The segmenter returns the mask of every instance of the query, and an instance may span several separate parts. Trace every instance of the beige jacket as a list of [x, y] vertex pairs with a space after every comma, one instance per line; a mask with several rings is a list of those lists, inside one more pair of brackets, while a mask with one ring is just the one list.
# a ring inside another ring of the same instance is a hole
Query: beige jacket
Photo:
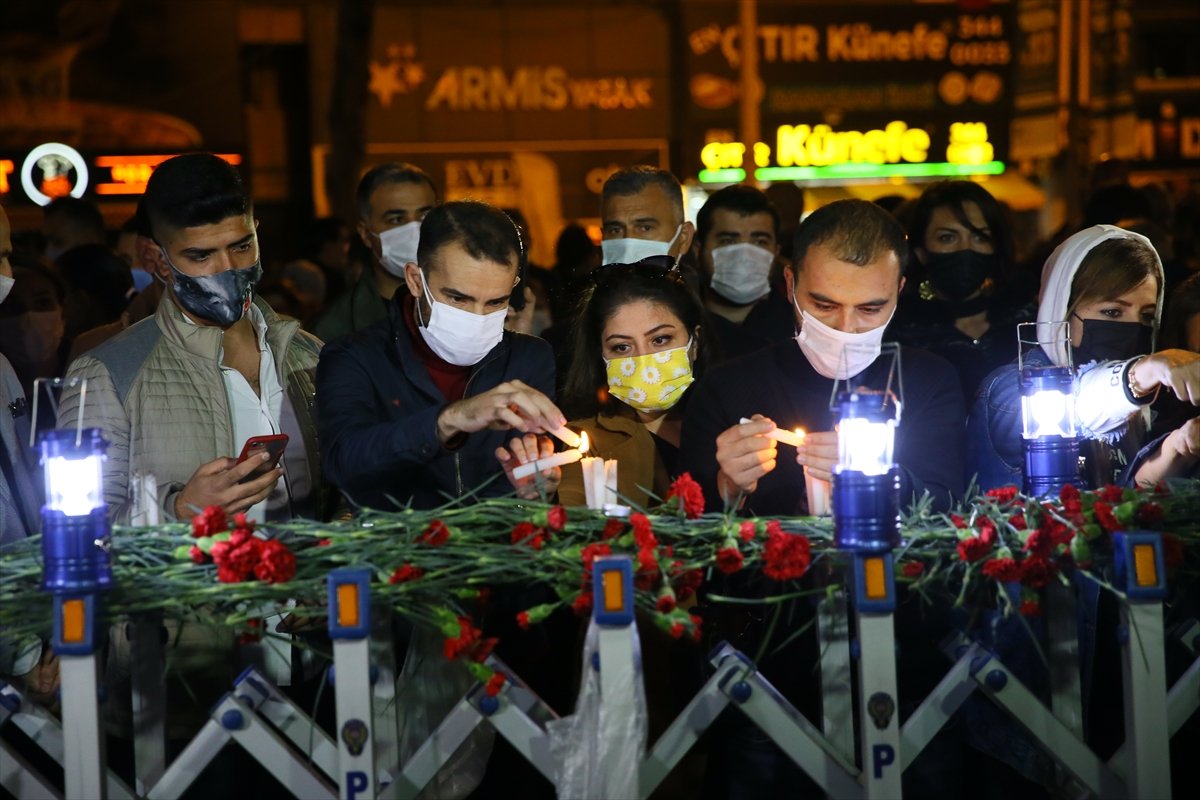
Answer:
[[[237, 457], [243, 443], [233, 441], [233, 422], [225, 384], [220, 369], [221, 329], [189, 324], [168, 294], [163, 296], [154, 315], [141, 321], [72, 362], [59, 408], [58, 426], [76, 426], [81, 401], [84, 407], [83, 427], [99, 427], [110, 444], [104, 474], [105, 499], [115, 522], [128, 523], [133, 512], [130, 485], [135, 474], [153, 474], [157, 481], [159, 503], [164, 520], [173, 520], [175, 497], [199, 466], [220, 457]], [[312, 487], [307, 502], [293, 506], [294, 515], [322, 519], [328, 505], [320, 470], [320, 458], [315, 425], [315, 369], [322, 344], [293, 321], [283, 321], [264, 301], [254, 300], [267, 322], [267, 337], [285, 393], [280, 427], [290, 436], [289, 449], [303, 448], [308, 475], [290, 475], [291, 484]], [[78, 383], [72, 379], [87, 379], [86, 396]]]

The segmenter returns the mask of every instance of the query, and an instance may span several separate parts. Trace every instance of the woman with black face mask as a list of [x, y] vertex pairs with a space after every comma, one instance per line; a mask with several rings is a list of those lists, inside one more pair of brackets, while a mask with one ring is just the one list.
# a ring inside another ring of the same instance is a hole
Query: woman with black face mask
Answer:
[[[1144, 457], [1134, 462], [1146, 440], [1150, 405], [1161, 391], [1170, 391], [1181, 401], [1200, 406], [1200, 355], [1176, 348], [1155, 352], [1155, 340], [1163, 303], [1163, 273], [1160, 259], [1147, 238], [1114, 226], [1099, 224], [1075, 234], [1057, 248], [1045, 265], [1038, 315], [1040, 345], [1024, 354], [1024, 366], [1074, 366], [1077, 371], [1075, 406], [1085, 465], [1079, 482], [1097, 487], [1116, 482], [1152, 483], [1196, 461], [1186, 435], [1176, 435], [1154, 460]], [[1017, 367], [1015, 363], [994, 372], [984, 380], [968, 420], [968, 468], [977, 473], [981, 489], [1022, 483], [1023, 448]]]
[[929, 186], [914, 206], [909, 232], [912, 254], [907, 285], [888, 335], [903, 344], [924, 348], [950, 361], [960, 377], [965, 400], [970, 404], [981, 380], [994, 369], [1013, 360], [1017, 353], [1016, 323], [1032, 320], [1035, 310], [1031, 292], [1023, 292], [1015, 285], [1014, 246], [1008, 211], [979, 184], [968, 181], [945, 181]]

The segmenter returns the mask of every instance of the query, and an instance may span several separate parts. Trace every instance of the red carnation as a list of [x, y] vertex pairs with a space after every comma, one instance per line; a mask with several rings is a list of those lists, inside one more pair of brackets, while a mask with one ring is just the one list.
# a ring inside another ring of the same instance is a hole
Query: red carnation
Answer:
[[689, 472], [684, 472], [672, 483], [666, 496], [668, 500], [675, 497], [679, 498], [681, 508], [688, 519], [695, 519], [702, 515], [704, 511], [705, 503], [701, 487], [691, 476]]
[[1003, 583], [1018, 581], [1022, 578], [1022, 571], [1020, 566], [1013, 558], [999, 558], [986, 561], [982, 568], [983, 575]]
[[902, 576], [908, 578], [918, 578], [924, 573], [925, 567], [924, 563], [920, 561], [908, 561], [903, 564], [901, 570]]
[[1027, 525], [1024, 512], [1020, 512], [1014, 515], [1009, 519], [1009, 523], [1015, 530], [1027, 530]]
[[752, 541], [757, 534], [757, 524], [751, 520], [745, 520], [740, 523], [738, 535], [743, 541], [748, 542]]
[[679, 639], [683, 637], [685, 630], [685, 626], [680, 622], [674, 622], [669, 630], [669, 633], [672, 638]]
[[1022, 616], [1030, 617], [1040, 616], [1042, 612], [1040, 604], [1037, 600], [1025, 600], [1021, 602], [1019, 610]]
[[294, 577], [296, 572], [296, 557], [285, 544], [276, 539], [271, 539], [263, 543], [259, 549], [259, 560], [254, 569], [255, 576], [261, 581], [273, 584], [286, 583]]
[[961, 515], [950, 513], [950, 519], [955, 528], [962, 529], [966, 529], [967, 525], [966, 521]]
[[674, 587], [677, 597], [681, 601], [685, 601], [691, 598], [703, 583], [703, 573], [699, 570], [688, 570], [679, 575], [674, 581]]
[[1080, 501], [1080, 492], [1078, 488], [1072, 484], [1065, 484], [1060, 491], [1060, 502], [1065, 505], [1071, 502]]
[[771, 520], [766, 523], [765, 530], [765, 534], [769, 537], [776, 534], [782, 534], [783, 532], [781, 523], [777, 520]]
[[253, 532], [256, 524], [253, 520], [249, 520], [245, 513], [238, 513], [233, 516], [233, 526], [235, 530], [244, 530], [248, 532]]
[[609, 519], [606, 523], [601, 535], [602, 540], [610, 540], [617, 537], [623, 532], [625, 525], [620, 519]]
[[653, 548], [642, 548], [637, 553], [638, 571], [659, 571], [659, 566], [658, 561]]
[[656, 609], [659, 613], [668, 614], [676, 608], [676, 598], [673, 592], [666, 588], [659, 596], [656, 603]]
[[328, 538], [324, 538], [317, 541], [316, 546], [319, 547], [326, 547], [332, 545], [332, 540]]
[[521, 611], [516, 616], [518, 626], [523, 630], [528, 630], [531, 625], [530, 617], [528, 611]]
[[204, 536], [212, 536], [226, 530], [227, 526], [226, 516], [222, 507], [217, 505], [210, 505], [199, 514], [194, 516], [192, 522], [193, 536], [197, 538]]
[[485, 685], [485, 693], [489, 696], [497, 696], [503, 688], [507, 681], [505, 676], [501, 673], [495, 672]]
[[584, 590], [575, 599], [572, 604], [573, 611], [579, 616], [585, 616], [591, 613], [593, 606], [593, 596], [591, 590]]
[[1113, 514], [1111, 505], [1107, 502], [1097, 500], [1093, 507], [1096, 521], [1105, 531], [1110, 532], [1118, 531], [1122, 529], [1121, 523], [1116, 518]]
[[461, 615], [458, 619], [459, 629], [459, 636], [446, 638], [443, 643], [443, 650], [445, 657], [449, 660], [454, 660], [465, 655], [470, 655], [474, 657], [481, 644], [481, 631], [474, 626], [470, 618]]
[[991, 489], [986, 492], [986, 496], [996, 500], [998, 504], [1003, 505], [1012, 502], [1015, 498], [1018, 492], [1018, 488], [1014, 485], [1010, 485]]
[[1160, 504], [1153, 502], [1145, 502], [1139, 505], [1136, 514], [1136, 519], [1139, 525], [1152, 528], [1159, 526], [1164, 518], [1164, 510]]
[[450, 537], [450, 530], [444, 522], [439, 519], [433, 520], [417, 538], [418, 542], [436, 547], [444, 545]]
[[399, 584], [414, 581], [423, 576], [425, 570], [408, 564], [404, 564], [393, 572], [389, 579], [389, 584]]
[[630, 523], [632, 524], [634, 541], [638, 549], [643, 549], [656, 547], [658, 543], [653, 531], [651, 521], [643, 514], [639, 513], [635, 513], [630, 516]]
[[556, 505], [547, 512], [547, 525], [553, 531], [563, 531], [567, 522], [567, 513], [565, 508], [560, 505]]
[[1111, 505], [1120, 503], [1123, 499], [1123, 489], [1113, 484], [1109, 484], [1096, 491], [1097, 498], [1102, 501]]
[[540, 550], [544, 542], [543, 530], [535, 526], [529, 522], [519, 522], [513, 529], [511, 535], [511, 540], [514, 545], [524, 543], [535, 550]]
[[715, 564], [718, 570], [725, 574], [732, 574], [738, 571], [742, 568], [744, 561], [743, 555], [737, 547], [727, 546], [717, 551]]
[[609, 543], [591, 543], [584, 547], [581, 553], [581, 559], [585, 567], [590, 571], [594, 560], [599, 557], [611, 555], [611, 548]]
[[805, 574], [811, 562], [811, 547], [807, 537], [800, 534], [788, 534], [778, 527], [773, 529], [768, 524], [768, 540], [763, 550], [763, 572], [767, 577], [779, 581], [800, 578]]
[[193, 563], [198, 565], [206, 562], [206, 554], [197, 546], [192, 546], [189, 551], [189, 555]]
[[979, 532], [978, 535], [989, 547], [994, 545], [997, 537], [997, 530], [993, 521], [985, 516], [977, 520], [976, 526]]
[[968, 563], [973, 563], [985, 557], [992, 549], [992, 545], [977, 536], [972, 535], [959, 540], [957, 547], [959, 555], [961, 560]]
[[1058, 572], [1053, 564], [1046, 558], [1031, 555], [1021, 562], [1021, 582], [1025, 585], [1035, 589], [1045, 588]]
[[214, 544], [211, 554], [218, 567], [218, 582], [234, 583], [245, 581], [251, 576], [260, 559], [261, 550], [264, 544], [262, 540], [247, 535], [239, 539], [236, 544], [232, 538], [229, 542], [219, 542]]

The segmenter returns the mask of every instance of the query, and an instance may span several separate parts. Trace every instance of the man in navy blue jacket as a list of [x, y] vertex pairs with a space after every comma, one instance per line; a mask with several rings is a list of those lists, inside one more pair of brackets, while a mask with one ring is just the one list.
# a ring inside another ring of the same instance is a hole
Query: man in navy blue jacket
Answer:
[[428, 509], [477, 491], [479, 497], [512, 493], [534, 498], [540, 489], [553, 494], [560, 472], [544, 471], [538, 486], [533, 479], [512, 480], [513, 466], [553, 450], [552, 440], [541, 434], [566, 422], [553, 400], [554, 362], [550, 346], [542, 340], [504, 330], [504, 322], [521, 257], [520, 235], [506, 214], [481, 202], [449, 202], [430, 211], [422, 222], [416, 262], [405, 265], [406, 292], [397, 292], [389, 306], [387, 319], [329, 345], [323, 351], [317, 373], [318, 418], [326, 472], [354, 505], [388, 509], [398, 504]]

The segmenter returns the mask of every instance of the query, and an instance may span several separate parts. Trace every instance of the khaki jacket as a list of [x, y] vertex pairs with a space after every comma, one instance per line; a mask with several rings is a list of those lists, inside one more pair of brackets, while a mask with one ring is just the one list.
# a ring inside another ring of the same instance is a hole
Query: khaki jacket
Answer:
[[[670, 485], [670, 477], [658, 454], [652, 434], [630, 413], [614, 414], [602, 412], [593, 417], [569, 422], [568, 427], [574, 430], [585, 431], [589, 438], [589, 456], [618, 460], [618, 502], [644, 508], [651, 502], [650, 490], [660, 499], [664, 496]], [[559, 491], [560, 502], [565, 506], [581, 506], [586, 504], [581, 465], [576, 463], [564, 466]]]
[[[199, 466], [220, 457], [237, 457], [243, 443], [233, 441], [233, 419], [219, 363], [223, 332], [218, 328], [189, 324], [168, 294], [163, 296], [154, 315], [141, 321], [72, 362], [59, 409], [58, 426], [67, 428], [78, 424], [79, 406], [83, 403], [82, 427], [99, 427], [110, 444], [104, 471], [104, 495], [114, 522], [129, 523], [132, 512], [131, 485], [134, 474], [153, 474], [157, 481], [159, 506], [164, 520], [174, 520], [175, 497]], [[294, 515], [321, 518], [326, 507], [315, 422], [315, 371], [322, 343], [300, 329], [299, 322], [282, 320], [263, 300], [254, 300], [267, 322], [267, 336], [285, 394], [280, 424], [290, 438], [288, 448], [303, 448], [308, 475], [290, 475], [291, 483], [312, 487], [307, 504], [293, 504]], [[87, 379], [86, 397], [81, 391], [81, 385], [72, 379]]]

